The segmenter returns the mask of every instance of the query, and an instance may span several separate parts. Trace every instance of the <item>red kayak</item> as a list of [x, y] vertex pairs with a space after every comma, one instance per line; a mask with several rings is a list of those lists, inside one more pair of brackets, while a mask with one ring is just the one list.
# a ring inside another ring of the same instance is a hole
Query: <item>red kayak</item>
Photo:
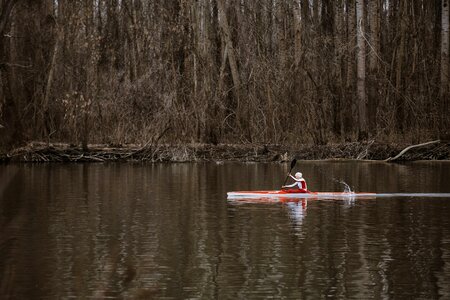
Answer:
[[352, 198], [356, 197], [361, 198], [373, 197], [377, 195], [376, 193], [358, 192], [360, 193], [350, 192], [313, 192], [305, 190], [293, 189], [289, 189], [285, 190], [274, 190], [252, 191], [236, 191], [227, 193], [228, 199], [256, 198], [276, 198], [280, 197], [297, 198]]

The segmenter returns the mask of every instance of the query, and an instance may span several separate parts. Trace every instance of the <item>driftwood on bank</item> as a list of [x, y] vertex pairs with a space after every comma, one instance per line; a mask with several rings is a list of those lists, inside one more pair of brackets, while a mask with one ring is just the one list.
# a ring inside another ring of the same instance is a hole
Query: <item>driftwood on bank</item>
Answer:
[[[117, 145], [91, 144], [86, 151], [77, 146], [61, 143], [50, 144], [42, 142], [34, 142], [6, 153], [0, 153], [0, 161], [7, 162], [99, 162], [121, 161], [164, 162], [222, 161], [265, 162], [277, 162], [290, 161], [294, 158], [301, 160], [345, 159], [365, 160], [392, 161], [400, 158], [404, 161], [423, 160], [450, 160], [450, 148], [448, 143], [429, 142], [420, 146], [415, 145], [405, 148], [406, 145], [395, 145], [380, 143], [373, 141], [323, 145], [304, 145], [292, 146], [268, 144], [185, 144], [171, 145], [158, 143], [158, 137], [153, 137], [151, 141], [141, 145]], [[389, 160], [385, 157], [393, 157]]]
[[432, 144], [436, 144], [442, 142], [439, 140], [434, 140], [436, 141], [431, 141], [419, 144], [409, 146], [404, 149], [397, 155], [393, 157], [390, 157], [384, 160], [387, 162], [391, 161], [390, 162], [398, 160], [401, 157], [408, 151], [414, 148], [422, 147], [427, 146]]

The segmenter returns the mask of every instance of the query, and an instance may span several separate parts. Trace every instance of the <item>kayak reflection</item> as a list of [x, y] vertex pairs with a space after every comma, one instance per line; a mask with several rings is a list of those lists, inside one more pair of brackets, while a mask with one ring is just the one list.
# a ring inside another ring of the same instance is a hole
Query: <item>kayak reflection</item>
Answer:
[[307, 203], [308, 199], [289, 198], [287, 199], [283, 199], [279, 202], [281, 202], [285, 203], [289, 210], [289, 216], [296, 226], [300, 227], [303, 223], [305, 216], [306, 218]]

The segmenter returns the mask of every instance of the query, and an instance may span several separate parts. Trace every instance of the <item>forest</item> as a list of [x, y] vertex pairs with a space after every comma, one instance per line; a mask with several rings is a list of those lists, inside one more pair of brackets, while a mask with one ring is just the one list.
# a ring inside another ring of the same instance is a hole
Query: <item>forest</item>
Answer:
[[0, 148], [16, 147], [30, 141], [63, 142], [84, 146], [96, 143], [113, 145], [142, 144], [154, 139], [169, 144], [203, 143], [208, 144], [232, 143], [299, 144], [321, 145], [369, 140], [417, 143], [449, 135], [449, 0], [212, 0], [0, 0]]

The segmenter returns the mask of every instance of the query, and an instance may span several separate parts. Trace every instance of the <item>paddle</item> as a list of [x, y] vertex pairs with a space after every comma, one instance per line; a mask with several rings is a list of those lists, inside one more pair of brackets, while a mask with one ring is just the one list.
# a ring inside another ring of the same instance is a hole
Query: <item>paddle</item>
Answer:
[[295, 167], [297, 160], [294, 158], [291, 163], [290, 165], [290, 169], [283, 184], [283, 186], [285, 185], [289, 176], [289, 175], [294, 167]]

